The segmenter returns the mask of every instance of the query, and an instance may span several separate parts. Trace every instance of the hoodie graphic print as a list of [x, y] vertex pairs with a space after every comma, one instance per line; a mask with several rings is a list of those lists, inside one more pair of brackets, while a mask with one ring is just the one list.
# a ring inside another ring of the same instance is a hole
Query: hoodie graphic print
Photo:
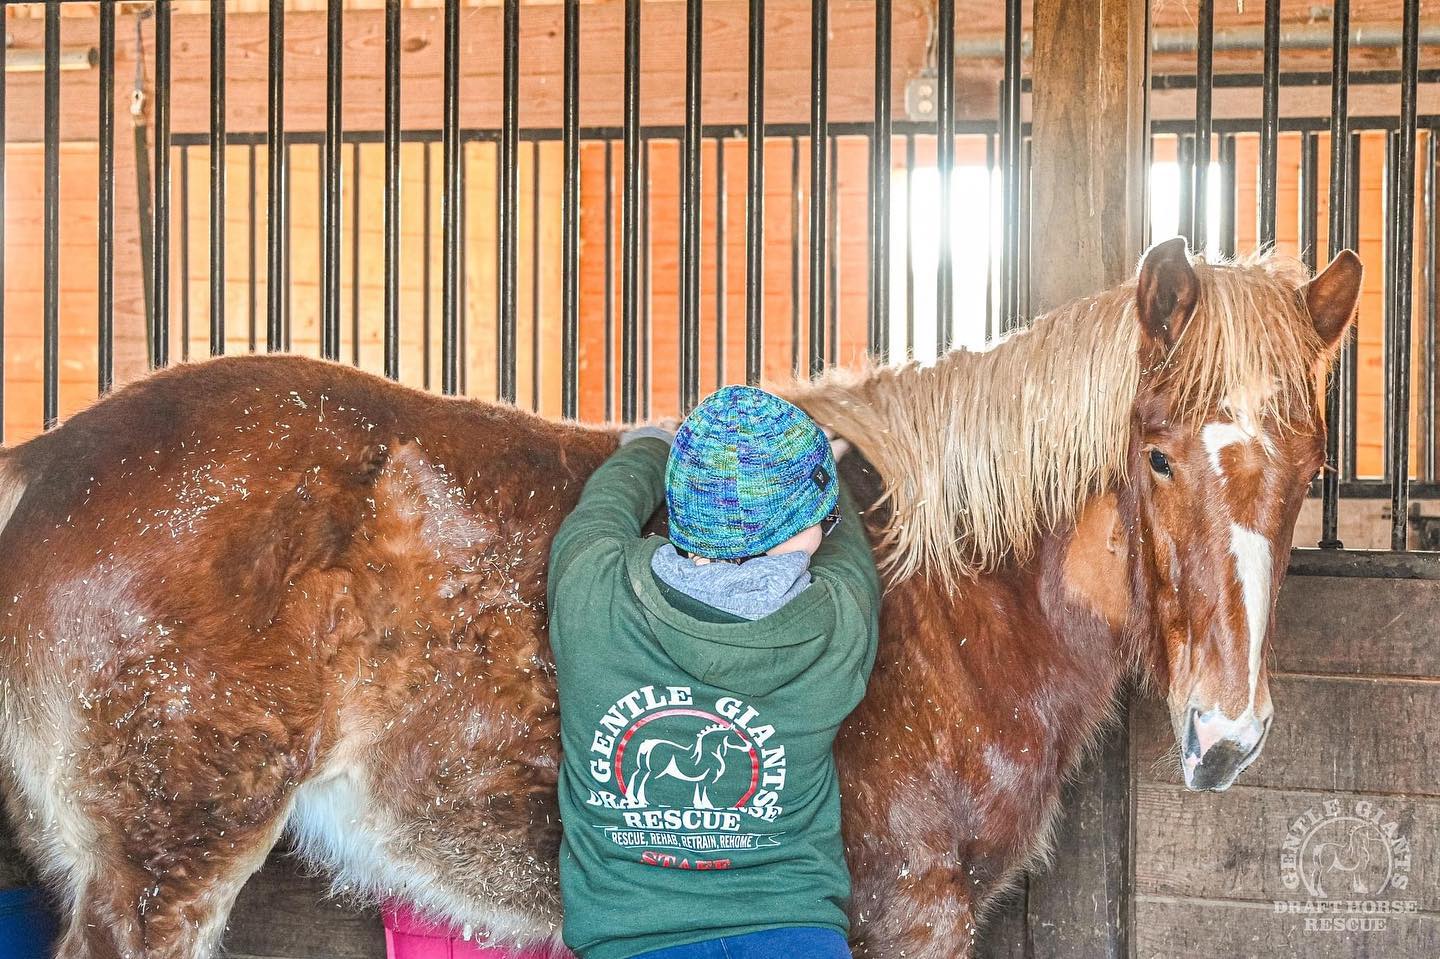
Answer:
[[847, 929], [848, 870], [844, 861], [833, 744], [839, 725], [862, 697], [875, 654], [879, 587], [869, 545], [848, 496], [841, 494], [842, 521], [813, 557], [811, 584], [770, 615], [751, 621], [709, 606], [670, 587], [655, 575], [651, 563], [664, 538], [641, 539], [641, 527], [662, 501], [666, 445], [660, 440], [640, 439], [626, 445], [591, 477], [575, 511], [563, 523], [552, 548], [550, 574], [550, 638], [556, 661], [561, 719], [560, 809], [564, 827], [560, 859], [565, 941], [583, 959], [622, 959], [665, 947], [787, 926]]
[[640, 849], [642, 863], [676, 868], [728, 869], [736, 853], [781, 844], [774, 827], [783, 812], [781, 799], [786, 777], [786, 750], [772, 726], [752, 707], [736, 696], [705, 697], [697, 704], [692, 686], [644, 686], [623, 696], [601, 716], [591, 746], [589, 806], [618, 811], [618, 825], [598, 825], [616, 847]]

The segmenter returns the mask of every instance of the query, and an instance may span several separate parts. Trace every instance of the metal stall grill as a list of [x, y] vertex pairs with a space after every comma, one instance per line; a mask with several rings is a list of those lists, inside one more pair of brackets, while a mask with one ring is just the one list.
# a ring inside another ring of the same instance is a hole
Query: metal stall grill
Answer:
[[[0, 423], [15, 440], [29, 431], [19, 408], [38, 394], [36, 430], [140, 372], [125, 359], [131, 311], [143, 316], [144, 366], [240, 350], [302, 349], [424, 387], [517, 403], [562, 417], [630, 421], [686, 410], [718, 384], [816, 373], [835, 363], [932, 357], [955, 346], [978, 347], [1023, 325], [1029, 308], [1027, 3], [1007, 0], [995, 14], [998, 33], [967, 37], [953, 0], [936, 0], [918, 71], [897, 56], [897, 12], [887, 0], [862, 5], [744, 2], [689, 0], [657, 27], [655, 6], [636, 0], [593, 6], [566, 0], [555, 14], [510, 0], [482, 7], [454, 0], [354, 12], [335, 0], [290, 10], [282, 0], [228, 8], [173, 0], [122, 5], [0, 2], [15, 26], [7, 59], [39, 74], [6, 73], [0, 102], [11, 108], [7, 156], [39, 145], [41, 216], [7, 223], [0, 244], [39, 240], [38, 377], [11, 377], [0, 391]], [[1382, 169], [1387, 234], [1369, 265], [1385, 264], [1383, 424], [1367, 426], [1357, 339], [1346, 344], [1326, 392], [1329, 467], [1314, 488], [1323, 510], [1320, 546], [1338, 549], [1342, 500], [1389, 498], [1392, 549], [1409, 546], [1410, 500], [1437, 498], [1435, 327], [1437, 117], [1418, 113], [1417, 89], [1440, 79], [1418, 63], [1423, 31], [1417, 0], [1400, 4], [1399, 69], [1353, 69], [1349, 2], [1333, 4], [1330, 71], [1282, 72], [1280, 3], [1268, 0], [1249, 44], [1260, 72], [1217, 70], [1216, 53], [1236, 50], [1237, 31], [1217, 31], [1212, 0], [1198, 0], [1193, 28], [1155, 32], [1155, 49], [1194, 49], [1194, 71], [1157, 73], [1154, 91], [1194, 90], [1194, 115], [1152, 124], [1156, 161], [1175, 162], [1174, 224], [1196, 248], [1217, 256], [1288, 242], [1312, 265], [1361, 240], [1358, 185], [1366, 171]], [[78, 336], [64, 303], [74, 287], [63, 244], [81, 229], [95, 234], [93, 385], [81, 391], [62, 375]], [[742, 70], [737, 116], [707, 116], [714, 61], [707, 43], [717, 6], [737, 10]], [[554, 16], [559, 96], [555, 122], [530, 122], [529, 22]], [[646, 36], [669, 28], [683, 49], [677, 111], [656, 122], [644, 80]], [[68, 143], [94, 143], [94, 226], [61, 215]], [[467, 106], [479, 82], [465, 73], [473, 50], [497, 51], [495, 122], [475, 123]], [[778, 70], [773, 37], [782, 26], [806, 79], [796, 104], [777, 104], [766, 83]], [[615, 109], [586, 115], [585, 61], [615, 63]], [[345, 73], [373, 13], [381, 63], [375, 86], [353, 85]], [[205, 52], [203, 125], [175, 128], [178, 83], [192, 93], [197, 52]], [[1351, 91], [1378, 86], [1399, 91], [1396, 115], [1350, 115]], [[1328, 113], [1281, 113], [1282, 89], [1329, 87]], [[306, 74], [286, 52], [297, 28], [320, 45], [321, 75]], [[263, 48], [263, 75], [236, 75], [236, 29]], [[1251, 116], [1214, 115], [1218, 93], [1251, 90]], [[977, 56], [994, 67], [994, 80], [979, 96], [963, 68]], [[1282, 222], [1277, 183], [1298, 183], [1297, 223]], [[416, 93], [406, 66], [423, 56], [435, 75]], [[140, 259], [135, 296], [116, 270]], [[407, 32], [420, 22], [435, 45], [406, 45]], [[603, 18], [610, 48], [591, 41], [586, 26]], [[95, 78], [88, 104], [71, 94], [80, 76]], [[0, 330], [21, 333], [0, 300]], [[19, 109], [42, 118], [15, 130]], [[313, 101], [319, 122], [295, 121]], [[94, 117], [93, 129], [77, 131], [74, 116]], [[837, 116], [836, 102], [865, 101]]]

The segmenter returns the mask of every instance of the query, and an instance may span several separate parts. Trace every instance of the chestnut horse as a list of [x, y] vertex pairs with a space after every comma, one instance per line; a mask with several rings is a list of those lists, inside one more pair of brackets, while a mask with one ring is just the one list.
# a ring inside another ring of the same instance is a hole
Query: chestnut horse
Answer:
[[[431, 914], [517, 944], [553, 939], [557, 922], [556, 703], [543, 608], [548, 543], [589, 473], [615, 448], [615, 432], [546, 421], [510, 407], [427, 395], [332, 363], [253, 355], [180, 366], [126, 388], [0, 458], [0, 747], [9, 813], [25, 847], [70, 913], [58, 954], [65, 959], [197, 959], [214, 954], [236, 894], [283, 834], [344, 893], [409, 898]], [[1355, 307], [1361, 266], [1348, 252], [1310, 283], [1280, 259], [1193, 265], [1178, 239], [1152, 249], [1134, 282], [1060, 309], [991, 351], [823, 379], [790, 392], [820, 420], [855, 442], [846, 478], [864, 501], [889, 584], [871, 690], [839, 741], [857, 956], [923, 959], [966, 955], [985, 903], [1043, 850], [1063, 780], [1106, 719], [1121, 679], [1139, 670], [1167, 697], [1189, 787], [1223, 790], [1258, 753], [1272, 716], [1265, 669], [1267, 636], [1297, 511], [1323, 456], [1315, 384]]]

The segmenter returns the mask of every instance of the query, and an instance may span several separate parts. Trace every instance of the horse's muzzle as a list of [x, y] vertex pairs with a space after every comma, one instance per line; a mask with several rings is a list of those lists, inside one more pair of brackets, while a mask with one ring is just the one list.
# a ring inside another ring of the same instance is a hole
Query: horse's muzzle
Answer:
[[1187, 710], [1180, 740], [1182, 748], [1181, 769], [1187, 788], [1198, 791], [1225, 791], [1261, 752], [1270, 727], [1273, 714], [1260, 718], [1248, 713], [1237, 720], [1230, 719], [1216, 708], [1202, 714], [1193, 706]]

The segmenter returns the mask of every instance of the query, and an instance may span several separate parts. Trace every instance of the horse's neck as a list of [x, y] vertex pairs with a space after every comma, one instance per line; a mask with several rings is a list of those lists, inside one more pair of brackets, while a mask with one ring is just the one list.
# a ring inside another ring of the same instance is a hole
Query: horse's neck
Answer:
[[1129, 541], [1112, 493], [1094, 496], [1081, 510], [1073, 527], [1053, 531], [1043, 539], [1021, 575], [1021, 592], [1033, 601], [1046, 626], [1042, 629], [1002, 628], [1005, 641], [1016, 644], [1016, 658], [1047, 663], [1033, 678], [1035, 697], [1048, 703], [1051, 717], [1062, 717], [1067, 733], [1056, 740], [1066, 745], [1062, 765], [1078, 758], [1078, 751], [1110, 713], [1111, 703], [1133, 662], [1130, 627], [1133, 606], [1128, 555]]

